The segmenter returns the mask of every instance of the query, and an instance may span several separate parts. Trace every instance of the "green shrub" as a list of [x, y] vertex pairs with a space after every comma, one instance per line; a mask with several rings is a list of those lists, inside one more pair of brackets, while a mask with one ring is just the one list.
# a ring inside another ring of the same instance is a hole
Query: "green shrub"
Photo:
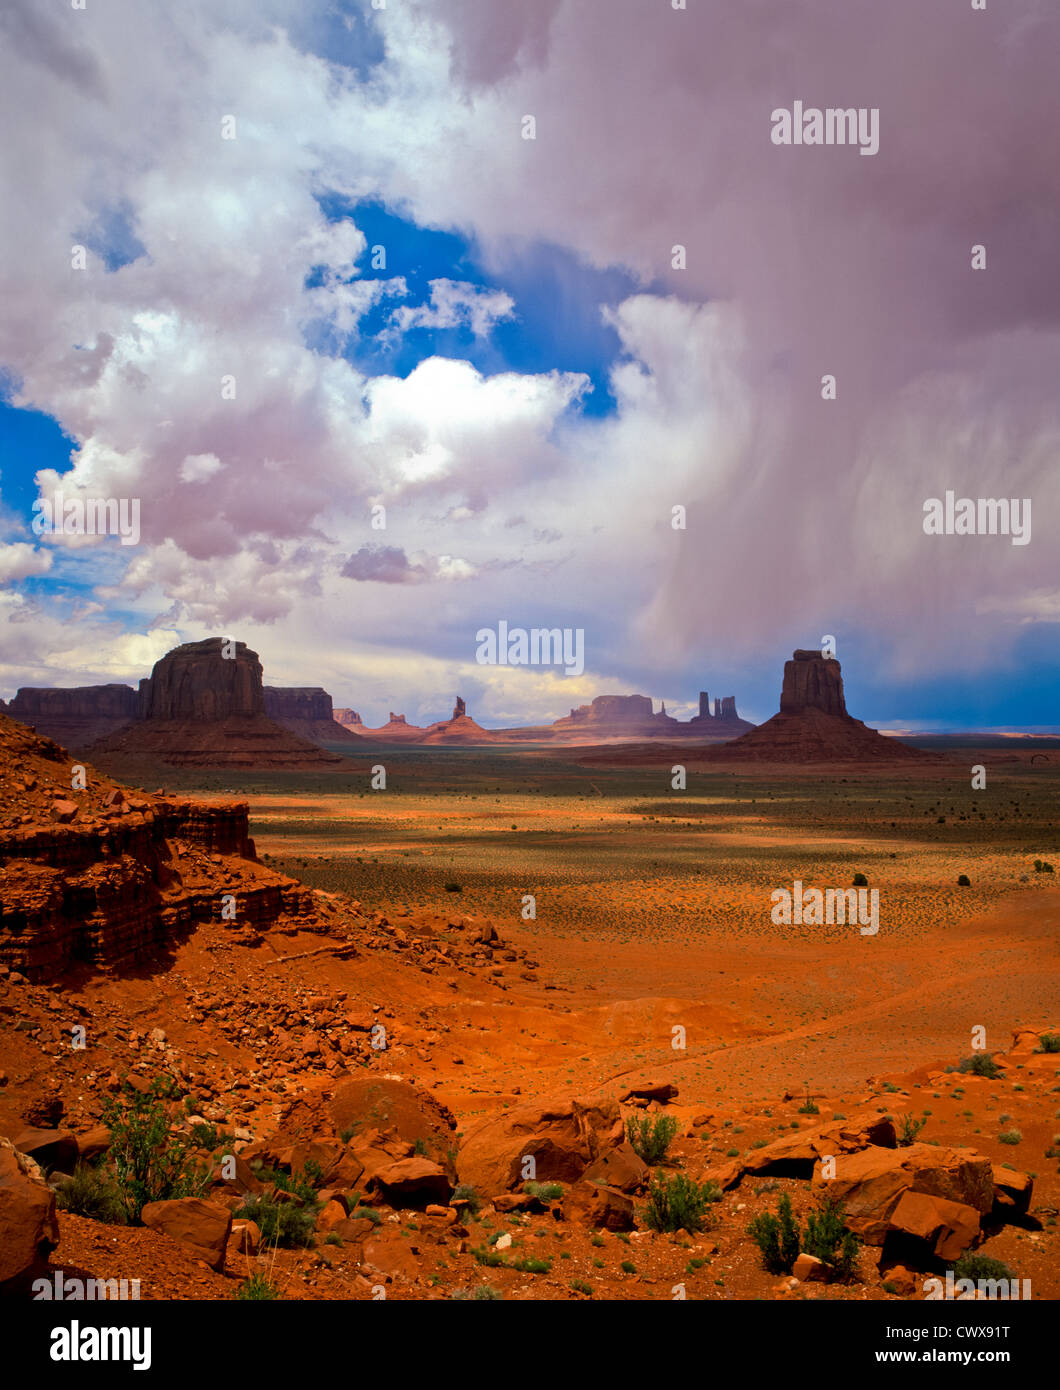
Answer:
[[630, 1261], [626, 1260], [621, 1262], [620, 1267], [621, 1271], [628, 1274], [633, 1274], [637, 1273], [635, 1264]]
[[628, 1117], [626, 1127], [627, 1138], [636, 1153], [647, 1165], [655, 1165], [663, 1159], [678, 1129], [678, 1123], [673, 1117], [661, 1114], [652, 1121], [651, 1116]]
[[472, 1296], [472, 1301], [503, 1301], [503, 1296], [501, 1292], [489, 1285], [480, 1285], [475, 1290]]
[[958, 1072], [994, 1079], [1000, 1075], [1000, 1070], [990, 1054], [978, 1052], [962, 1060], [957, 1067]]
[[916, 1141], [921, 1131], [927, 1123], [926, 1119], [916, 1119], [910, 1114], [906, 1114], [902, 1118], [898, 1141], [899, 1146], [910, 1146]]
[[269, 1282], [263, 1274], [255, 1273], [240, 1283], [235, 1292], [235, 1299], [244, 1301], [253, 1300], [277, 1300], [280, 1296], [278, 1288]]
[[1013, 1128], [999, 1133], [998, 1138], [999, 1142], [1009, 1145], [1018, 1145], [1022, 1140], [1022, 1133], [1017, 1129]]
[[193, 1125], [190, 1133], [189, 1142], [190, 1146], [212, 1152], [218, 1148], [222, 1142], [222, 1138], [214, 1125], [200, 1122]]
[[1043, 1033], [1040, 1037], [1039, 1041], [1040, 1045], [1036, 1051], [1042, 1053], [1049, 1053], [1051, 1054], [1060, 1053], [1060, 1034]]
[[1002, 1279], [1013, 1280], [1017, 1277], [1003, 1262], [993, 1257], [981, 1254], [965, 1253], [953, 1265], [954, 1279], [970, 1279], [974, 1281], [981, 1279], [997, 1280]]
[[170, 1134], [166, 1102], [172, 1095], [171, 1083], [166, 1079], [156, 1079], [144, 1093], [126, 1084], [120, 1094], [105, 1100], [102, 1119], [111, 1134], [107, 1160], [113, 1165], [116, 1184], [130, 1222], [138, 1224], [144, 1206], [150, 1203], [196, 1194], [205, 1184], [205, 1176], [191, 1165], [184, 1143]]
[[958, 876], [957, 882], [958, 886], [971, 886], [970, 880], [968, 876], [964, 874]]
[[1041, 873], [1053, 873], [1054, 869], [1053, 865], [1047, 861], [1037, 858], [1034, 862], [1035, 871]]
[[476, 1217], [480, 1209], [481, 1201], [473, 1185], [465, 1183], [461, 1183], [455, 1188], [452, 1200], [464, 1201], [468, 1203], [468, 1210], [471, 1216]]
[[313, 1243], [317, 1203], [303, 1208], [291, 1202], [279, 1202], [267, 1196], [250, 1196], [234, 1214], [237, 1218], [252, 1220], [258, 1225], [264, 1242], [286, 1247], [302, 1246], [309, 1247]]
[[523, 1192], [542, 1201], [553, 1201], [562, 1198], [564, 1191], [563, 1184], [556, 1182], [543, 1183], [532, 1181], [528, 1181], [523, 1183]]
[[78, 1163], [71, 1178], [60, 1186], [56, 1195], [57, 1207], [76, 1215], [108, 1224], [126, 1224], [129, 1218], [126, 1205], [112, 1175], [108, 1171], [94, 1168], [84, 1163]]
[[306, 1206], [318, 1207], [319, 1203], [316, 1194], [315, 1184], [320, 1181], [321, 1173], [319, 1165], [313, 1160], [309, 1159], [301, 1172], [285, 1173], [281, 1170], [259, 1167], [255, 1168], [255, 1174], [262, 1183], [271, 1183], [274, 1188], [293, 1194]]
[[779, 1198], [776, 1216], [767, 1212], [761, 1213], [753, 1218], [748, 1227], [748, 1233], [758, 1246], [765, 1268], [772, 1273], [790, 1273], [800, 1251], [800, 1230], [793, 1216], [790, 1197], [785, 1193]]
[[853, 879], [853, 886], [858, 887], [868, 887], [868, 880], [865, 874], [860, 872], [855, 872]]
[[649, 1228], [661, 1232], [672, 1232], [683, 1229], [691, 1233], [703, 1229], [706, 1223], [706, 1212], [709, 1204], [720, 1199], [720, 1191], [714, 1182], [699, 1185], [681, 1172], [665, 1180], [657, 1173], [650, 1186], [645, 1216], [645, 1221]]
[[856, 1235], [846, 1227], [843, 1204], [833, 1196], [823, 1196], [816, 1210], [808, 1213], [806, 1234], [803, 1247], [807, 1253], [821, 1260], [833, 1269], [838, 1280], [847, 1281], [856, 1275], [858, 1254], [860, 1243]]

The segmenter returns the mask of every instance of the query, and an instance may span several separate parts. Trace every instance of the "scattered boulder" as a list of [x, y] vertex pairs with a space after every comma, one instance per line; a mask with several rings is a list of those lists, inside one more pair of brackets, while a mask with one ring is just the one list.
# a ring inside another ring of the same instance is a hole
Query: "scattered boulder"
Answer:
[[44, 1181], [38, 1166], [31, 1158], [19, 1152], [7, 1138], [0, 1138], [0, 1292], [16, 1292], [38, 1272], [59, 1242], [59, 1231], [54, 1193]]
[[1024, 1215], [1028, 1212], [1033, 1193], [1034, 1181], [1029, 1175], [1006, 1168], [998, 1164], [992, 1164], [993, 1195], [993, 1214], [1009, 1221], [1014, 1217]]
[[260, 1229], [256, 1223], [250, 1220], [233, 1221], [231, 1234], [233, 1245], [237, 1253], [248, 1255], [256, 1255], [260, 1246], [261, 1238]]
[[468, 1132], [458, 1154], [457, 1164], [461, 1181], [470, 1183], [481, 1193], [491, 1195], [520, 1187], [525, 1178], [526, 1159], [534, 1159], [534, 1177], [539, 1181], [576, 1182], [603, 1153], [622, 1144], [625, 1138], [619, 1109], [614, 1101], [579, 1100], [567, 1097], [528, 1104], [483, 1121]]
[[186, 1197], [172, 1200], [150, 1203], [143, 1208], [142, 1219], [144, 1226], [163, 1233], [180, 1242], [193, 1248], [210, 1267], [218, 1271], [223, 1270], [228, 1239], [233, 1223], [231, 1210], [217, 1203], [193, 1197]]
[[563, 1209], [565, 1218], [574, 1223], [612, 1231], [624, 1231], [632, 1229], [634, 1224], [634, 1205], [631, 1198], [616, 1188], [606, 1186], [583, 1180], [573, 1185], [565, 1195]]
[[810, 1177], [815, 1163], [821, 1158], [856, 1152], [872, 1146], [891, 1150], [897, 1148], [897, 1137], [893, 1120], [874, 1114], [849, 1120], [829, 1122], [779, 1139], [759, 1150], [754, 1151], [742, 1161], [743, 1172], [753, 1174], [775, 1173], [789, 1176]]
[[15, 1148], [33, 1159], [45, 1172], [56, 1170], [68, 1174], [72, 1174], [79, 1158], [78, 1142], [73, 1133], [67, 1130], [40, 1128], [27, 1128], [19, 1133], [14, 1140]]
[[797, 1258], [792, 1268], [792, 1275], [801, 1282], [830, 1282], [832, 1272], [830, 1267], [821, 1259], [806, 1252], [801, 1252]]
[[881, 1245], [887, 1234], [893, 1214], [906, 1191], [924, 1194], [972, 1208], [979, 1215], [989, 1212], [993, 1204], [993, 1180], [990, 1161], [971, 1149], [938, 1147], [924, 1143], [893, 1150], [876, 1146], [836, 1157], [834, 1177], [824, 1179], [820, 1163], [814, 1170], [813, 1188], [828, 1193], [844, 1203], [847, 1225], [867, 1244]]
[[705, 1170], [699, 1180], [701, 1184], [712, 1182], [716, 1184], [721, 1191], [726, 1191], [738, 1185], [743, 1175], [743, 1168], [738, 1162], [733, 1161], [726, 1164], [716, 1165]]
[[393, 1163], [375, 1174], [372, 1185], [383, 1193], [389, 1204], [398, 1209], [413, 1207], [422, 1208], [429, 1204], [447, 1204], [453, 1193], [454, 1187], [447, 1174], [437, 1163], [420, 1156], [412, 1156]]
[[955, 1260], [966, 1249], [975, 1244], [980, 1238], [980, 1214], [975, 1208], [925, 1193], [908, 1190], [903, 1193], [890, 1217], [885, 1245], [892, 1244], [892, 1232], [922, 1241], [934, 1256], [944, 1260]]
[[97, 1126], [77, 1136], [78, 1157], [80, 1161], [90, 1163], [107, 1153], [110, 1147], [111, 1141], [110, 1130], [105, 1126]]
[[638, 1083], [625, 1092], [619, 1099], [620, 1103], [639, 1102], [649, 1103], [653, 1101], [663, 1104], [675, 1099], [678, 1094], [678, 1087], [670, 1081], [655, 1079], [646, 1082]]
[[605, 1149], [586, 1170], [584, 1175], [587, 1180], [595, 1181], [627, 1193], [639, 1190], [647, 1181], [649, 1173], [648, 1165], [638, 1156], [630, 1144], [623, 1143], [615, 1147]]
[[425, 1090], [408, 1082], [361, 1074], [343, 1081], [336, 1089], [329, 1102], [330, 1118], [337, 1132], [358, 1134], [371, 1129], [383, 1130], [390, 1129], [410, 1145], [423, 1140], [437, 1161], [442, 1162], [452, 1144], [451, 1134], [456, 1128], [456, 1121], [450, 1110]]

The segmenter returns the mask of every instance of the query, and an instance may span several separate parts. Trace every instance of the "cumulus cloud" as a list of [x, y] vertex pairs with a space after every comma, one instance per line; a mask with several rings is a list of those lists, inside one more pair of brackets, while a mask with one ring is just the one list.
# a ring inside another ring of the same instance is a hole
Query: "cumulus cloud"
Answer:
[[50, 553], [25, 542], [14, 542], [9, 544], [0, 543], [0, 582], [10, 582], [23, 579], [30, 576], [45, 574], [51, 569], [52, 557]]
[[402, 334], [413, 328], [430, 329], [468, 328], [476, 338], [485, 338], [497, 322], [513, 317], [515, 301], [504, 291], [487, 289], [467, 283], [440, 278], [430, 281], [430, 303], [416, 307], [402, 306], [393, 311], [389, 319], [394, 328]]

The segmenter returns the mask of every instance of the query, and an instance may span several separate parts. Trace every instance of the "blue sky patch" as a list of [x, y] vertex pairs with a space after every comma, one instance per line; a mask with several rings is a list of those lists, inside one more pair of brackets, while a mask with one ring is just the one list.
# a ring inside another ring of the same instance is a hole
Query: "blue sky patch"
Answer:
[[[556, 370], [586, 373], [594, 386], [577, 407], [582, 414], [598, 417], [613, 414], [617, 406], [608, 386], [608, 371], [621, 352], [618, 335], [603, 319], [602, 308], [618, 304], [639, 288], [631, 275], [619, 269], [595, 270], [558, 246], [539, 243], [517, 249], [502, 270], [487, 274], [482, 268], [483, 257], [475, 240], [453, 232], [420, 227], [376, 202], [353, 203], [335, 194], [317, 200], [330, 221], [349, 217], [366, 237], [367, 247], [359, 267], [364, 279], [404, 277], [409, 293], [406, 299], [385, 298], [362, 320], [360, 337], [348, 343], [343, 354], [365, 374], [405, 377], [425, 358], [435, 355], [466, 360], [487, 376], [506, 371], [534, 374]], [[496, 323], [487, 339], [476, 338], [466, 326], [445, 329], [413, 327], [397, 338], [382, 337], [398, 304], [417, 306], [430, 300], [430, 282], [437, 279], [461, 281], [483, 289], [505, 291], [515, 302], [514, 317]], [[373, 247], [385, 248], [386, 269], [372, 270]], [[308, 283], [320, 283], [319, 271]]]

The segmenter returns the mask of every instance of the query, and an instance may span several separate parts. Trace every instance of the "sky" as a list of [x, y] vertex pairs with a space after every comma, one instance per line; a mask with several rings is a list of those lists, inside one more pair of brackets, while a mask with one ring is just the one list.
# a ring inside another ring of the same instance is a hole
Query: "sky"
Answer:
[[[84, 9], [11, 0], [0, 11], [1, 212], [0, 218], [0, 697], [22, 686], [135, 682], [175, 644], [231, 634], [259, 652], [269, 684], [323, 686], [374, 725], [394, 709], [421, 723], [447, 715], [458, 691], [484, 725], [543, 722], [601, 694], [640, 692], [687, 716], [704, 688], [758, 722], [776, 711], [784, 659], [834, 636], [851, 712], [879, 728], [1060, 730], [1060, 393], [1060, 183], [1056, 175], [1060, 14], [1053, 1], [793, 0], [534, 0], [183, 0], [179, 6], [88, 0]], [[476, 633], [499, 624], [583, 630], [586, 669], [478, 665]], [[879, 150], [773, 143], [773, 112], [798, 103], [878, 111]], [[924, 502], [954, 496], [1032, 500], [1032, 537], [924, 534]], [[139, 540], [33, 532], [34, 502], [54, 497], [138, 500]]]

